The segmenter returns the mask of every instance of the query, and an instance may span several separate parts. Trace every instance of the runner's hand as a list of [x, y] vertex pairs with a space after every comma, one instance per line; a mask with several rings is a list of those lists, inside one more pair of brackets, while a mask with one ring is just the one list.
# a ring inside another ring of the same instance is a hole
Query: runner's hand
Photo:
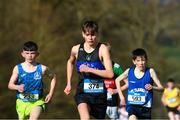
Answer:
[[18, 91], [22, 93], [23, 91], [24, 93], [24, 86], [26, 85], [22, 84], [20, 85], [18, 85]]
[[152, 90], [152, 88], [153, 88], [151, 84], [146, 84], [145, 87], [146, 90]]
[[117, 93], [118, 92], [114, 89], [110, 88], [107, 89], [108, 93], [110, 93], [112, 95]]
[[85, 73], [89, 72], [89, 68], [90, 69], [87, 65], [82, 64], [80, 67], [80, 72], [85, 72]]
[[67, 95], [69, 95], [71, 91], [71, 85], [67, 85], [65, 89], [64, 88], [64, 93]]
[[49, 103], [52, 97], [52, 95], [50, 94], [48, 94], [45, 99], [45, 103]]

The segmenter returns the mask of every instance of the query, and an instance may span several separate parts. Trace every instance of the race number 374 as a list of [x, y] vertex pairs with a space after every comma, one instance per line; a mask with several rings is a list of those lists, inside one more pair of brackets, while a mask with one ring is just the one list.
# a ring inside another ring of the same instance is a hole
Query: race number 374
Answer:
[[92, 80], [86, 79], [84, 81], [84, 92], [87, 93], [103, 93], [104, 91], [104, 86], [103, 81]]

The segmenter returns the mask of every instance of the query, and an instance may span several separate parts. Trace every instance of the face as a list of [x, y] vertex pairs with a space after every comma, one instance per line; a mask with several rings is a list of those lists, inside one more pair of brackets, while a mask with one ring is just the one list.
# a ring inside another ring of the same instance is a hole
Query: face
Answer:
[[36, 51], [25, 51], [23, 50], [21, 54], [22, 56], [25, 60], [25, 61], [30, 63], [34, 62], [35, 58], [38, 56], [38, 52]]
[[85, 40], [85, 42], [86, 42], [91, 45], [94, 45], [97, 41], [97, 33], [93, 34], [91, 34], [87, 32], [86, 33], [82, 32], [82, 35]]
[[133, 60], [134, 65], [140, 70], [144, 70], [146, 65], [146, 58], [143, 56], [137, 56], [135, 60]]
[[174, 83], [172, 82], [168, 82], [167, 85], [168, 88], [172, 89], [174, 87]]

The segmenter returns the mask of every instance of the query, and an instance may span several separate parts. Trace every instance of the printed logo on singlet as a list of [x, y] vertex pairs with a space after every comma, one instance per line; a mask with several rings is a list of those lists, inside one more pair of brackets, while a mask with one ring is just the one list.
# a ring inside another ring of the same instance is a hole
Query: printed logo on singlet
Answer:
[[145, 103], [145, 100], [147, 92], [145, 89], [141, 88], [137, 88], [130, 90], [128, 93], [128, 101], [130, 104], [141, 105]]
[[80, 48], [79, 51], [84, 51], [83, 48]]
[[36, 80], [41, 79], [41, 74], [39, 72], [35, 72], [34, 75], [34, 79]]
[[85, 65], [91, 68], [99, 70], [103, 70], [104, 68], [103, 63], [102, 65], [99, 61], [95, 62], [88, 62], [90, 61], [86, 62], [82, 61], [77, 61], [76, 64], [76, 68], [79, 74], [80, 72], [80, 67], [81, 65]]
[[128, 81], [131, 83], [137, 83], [134, 81]]
[[102, 80], [96, 80], [84, 79], [84, 92], [87, 93], [103, 93], [104, 91], [104, 84]]
[[25, 73], [20, 76], [23, 77], [27, 75]]
[[97, 69], [98, 70], [98, 68], [96, 68], [96, 66], [92, 63], [93, 64], [88, 63], [87, 66], [91, 68]]
[[115, 62], [114, 67], [119, 68], [120, 66], [120, 65], [116, 63]]
[[86, 60], [89, 61], [91, 60], [91, 55], [86, 55]]

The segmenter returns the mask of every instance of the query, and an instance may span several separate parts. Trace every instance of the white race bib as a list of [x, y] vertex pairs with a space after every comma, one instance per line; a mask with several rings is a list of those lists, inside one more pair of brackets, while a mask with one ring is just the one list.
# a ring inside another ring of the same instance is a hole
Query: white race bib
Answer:
[[176, 102], [176, 98], [169, 98], [168, 101], [171, 105], [173, 103]]
[[103, 93], [104, 91], [104, 84], [102, 80], [96, 80], [88, 79], [84, 79], [84, 93]]
[[139, 105], [143, 105], [145, 102], [145, 93], [140, 92], [138, 93], [129, 92], [128, 95], [128, 102], [131, 104]]
[[29, 94], [31, 93], [27, 94], [24, 94], [20, 93], [19, 96], [20, 99], [28, 101], [35, 101], [39, 99], [40, 97], [40, 95], [38, 94]]

